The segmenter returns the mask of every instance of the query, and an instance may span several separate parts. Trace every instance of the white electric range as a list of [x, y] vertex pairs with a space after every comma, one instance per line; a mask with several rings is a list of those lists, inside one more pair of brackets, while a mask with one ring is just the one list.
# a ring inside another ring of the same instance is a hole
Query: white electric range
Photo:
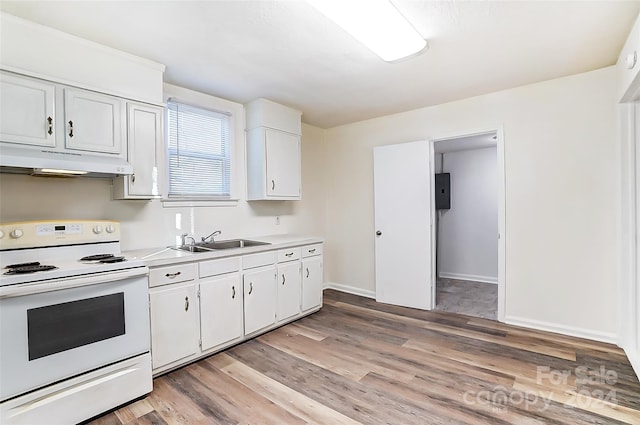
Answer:
[[150, 392], [152, 388], [148, 299], [148, 269], [142, 262], [122, 257], [120, 246], [120, 223], [113, 221], [96, 220], [92, 221], [43, 221], [0, 224], [0, 424], [55, 423], [65, 424], [80, 422]]

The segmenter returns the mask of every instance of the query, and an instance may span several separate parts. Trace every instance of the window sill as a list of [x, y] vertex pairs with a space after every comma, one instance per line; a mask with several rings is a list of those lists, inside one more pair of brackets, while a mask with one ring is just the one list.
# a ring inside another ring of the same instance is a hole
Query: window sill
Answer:
[[175, 199], [162, 199], [162, 204], [163, 208], [190, 207], [234, 207], [238, 205], [238, 199], [210, 200], [197, 200]]

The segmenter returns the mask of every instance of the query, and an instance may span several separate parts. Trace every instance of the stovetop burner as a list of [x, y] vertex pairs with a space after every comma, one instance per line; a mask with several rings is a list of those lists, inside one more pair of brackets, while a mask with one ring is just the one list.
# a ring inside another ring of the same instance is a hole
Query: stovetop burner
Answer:
[[107, 259], [114, 258], [114, 254], [96, 254], [98, 255], [94, 255], [86, 256], [81, 258], [80, 261], [99, 261]]
[[116, 256], [113, 254], [98, 254], [94, 255], [86, 256], [80, 259], [80, 261], [87, 262], [91, 262], [107, 264], [122, 262], [126, 261], [125, 256]]
[[107, 264], [122, 262], [126, 261], [126, 260], [124, 256], [117, 257], [113, 256], [108, 258], [102, 259], [98, 262], [103, 263]]
[[17, 265], [7, 266], [9, 270], [3, 274], [5, 275], [24, 274], [35, 273], [41, 271], [45, 271], [57, 269], [57, 266], [47, 265], [41, 265], [37, 263], [25, 263], [21, 265]]

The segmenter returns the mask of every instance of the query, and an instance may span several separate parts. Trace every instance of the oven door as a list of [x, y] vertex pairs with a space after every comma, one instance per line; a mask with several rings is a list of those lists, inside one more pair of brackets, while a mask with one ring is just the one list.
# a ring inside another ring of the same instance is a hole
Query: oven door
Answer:
[[147, 267], [27, 284], [0, 287], [0, 393], [2, 401], [48, 385], [149, 351], [150, 342]]

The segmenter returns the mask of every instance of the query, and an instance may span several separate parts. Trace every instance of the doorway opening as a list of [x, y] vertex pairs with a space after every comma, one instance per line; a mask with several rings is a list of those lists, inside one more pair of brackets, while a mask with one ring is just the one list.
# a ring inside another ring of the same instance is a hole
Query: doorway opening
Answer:
[[443, 311], [494, 320], [504, 320], [504, 163], [502, 133], [500, 129], [485, 132], [432, 140], [432, 164], [434, 188], [432, 246], [433, 282], [434, 310]]

